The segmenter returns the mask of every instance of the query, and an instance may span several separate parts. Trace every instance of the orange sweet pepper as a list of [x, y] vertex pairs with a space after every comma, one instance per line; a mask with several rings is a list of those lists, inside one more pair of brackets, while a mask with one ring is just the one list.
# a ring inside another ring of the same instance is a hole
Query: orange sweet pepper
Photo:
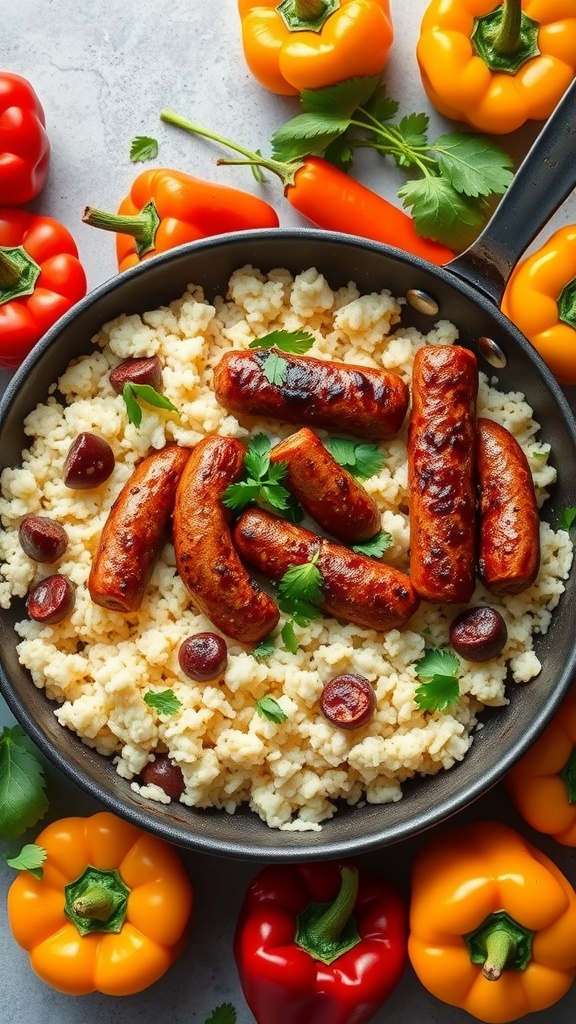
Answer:
[[519, 812], [532, 828], [569, 847], [576, 847], [576, 689], [570, 692], [548, 726], [528, 751], [509, 772], [504, 781], [505, 789]]
[[393, 40], [393, 29], [389, 0], [269, 0], [239, 0], [238, 6], [242, 24], [242, 40], [246, 62], [255, 78], [270, 91], [283, 95], [295, 95], [303, 90], [322, 88], [350, 78], [380, 74], [385, 66]]
[[84, 211], [82, 220], [89, 225], [117, 233], [117, 259], [120, 272], [141, 261], [185, 243], [231, 231], [255, 228], [277, 227], [279, 223], [277, 214], [269, 204], [255, 195], [221, 184], [202, 180], [176, 170], [158, 168], [144, 171], [134, 180], [129, 195], [121, 202], [116, 215], [88, 206]]
[[193, 900], [192, 889], [179, 856], [170, 845], [105, 811], [87, 818], [69, 817], [48, 825], [36, 839], [47, 855], [41, 879], [26, 870], [21, 871], [8, 891], [8, 920], [15, 939], [29, 954], [31, 967], [43, 981], [66, 994], [81, 995], [96, 991], [115, 996], [132, 994], [147, 988], [167, 971], [184, 947]]
[[553, 1005], [568, 991], [576, 976], [576, 892], [554, 863], [513, 829], [497, 822], [481, 821], [451, 829], [433, 838], [418, 855], [413, 867], [408, 954], [419, 981], [438, 999], [466, 1010], [471, 1015], [490, 1024], [503, 1024]]
[[528, 120], [544, 120], [550, 115], [576, 74], [576, 0], [464, 0], [432, 0], [424, 14], [417, 49], [417, 56], [423, 85], [430, 101], [439, 112], [452, 119], [465, 122], [481, 131], [493, 134], [504, 134], [515, 130]]
[[561, 383], [571, 385], [576, 384], [576, 225], [569, 225], [558, 230], [536, 251], [518, 264], [510, 276], [501, 305], [502, 310], [518, 327], [532, 343]]

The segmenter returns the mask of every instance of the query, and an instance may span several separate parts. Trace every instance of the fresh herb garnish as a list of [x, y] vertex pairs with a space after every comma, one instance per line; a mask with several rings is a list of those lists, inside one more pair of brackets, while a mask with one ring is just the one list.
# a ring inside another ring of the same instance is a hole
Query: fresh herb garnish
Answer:
[[270, 352], [263, 364], [262, 371], [270, 383], [277, 386], [281, 386], [285, 383], [287, 376], [287, 365], [278, 352], [294, 354], [304, 354], [313, 346], [315, 339], [311, 333], [303, 330], [288, 331], [284, 330], [277, 330], [254, 340], [248, 345], [252, 349], [275, 349], [280, 350]]
[[252, 650], [252, 655], [258, 660], [262, 660], [273, 655], [275, 648], [275, 641], [271, 634], [269, 634], [261, 640]]
[[430, 649], [416, 665], [416, 673], [423, 682], [417, 688], [415, 692], [416, 705], [423, 711], [444, 711], [458, 700], [459, 694], [458, 674], [460, 666], [459, 660], [454, 653], [446, 649]]
[[300, 565], [291, 566], [282, 577], [278, 584], [278, 604], [282, 611], [291, 616], [298, 625], [306, 626], [314, 619], [322, 616], [322, 612], [319, 607], [323, 598], [323, 583], [321, 574], [316, 563], [319, 556], [318, 551], [310, 561]]
[[160, 714], [174, 715], [182, 706], [182, 703], [170, 687], [162, 691], [154, 691], [150, 690], [145, 693], [143, 699], [148, 706], [154, 709]]
[[4, 839], [18, 838], [29, 828], [36, 824], [47, 812], [49, 804], [45, 791], [45, 778], [43, 765], [35, 753], [30, 742], [21, 727], [17, 725], [13, 727], [4, 727], [0, 735], [0, 837]]
[[387, 532], [381, 530], [378, 534], [366, 541], [352, 546], [352, 550], [360, 554], [375, 558], [380, 558], [384, 553], [392, 544], [392, 536]]
[[142, 162], [154, 159], [158, 156], [158, 143], [156, 139], [145, 136], [137, 136], [132, 140], [130, 150], [130, 160], [133, 162]]
[[352, 167], [355, 149], [370, 147], [385, 158], [391, 157], [401, 169], [415, 169], [420, 176], [405, 182], [397, 192], [405, 207], [410, 208], [416, 229], [420, 235], [460, 249], [468, 244], [487, 220], [490, 212], [489, 196], [503, 194], [513, 178], [513, 162], [506, 150], [485, 135], [458, 130], [441, 135], [432, 141], [428, 140], [429, 117], [423, 113], [414, 113], [394, 121], [400, 105], [388, 96], [378, 76], [354, 79], [321, 89], [304, 90], [300, 96], [303, 112], [275, 132], [272, 139], [273, 157], [278, 161], [293, 161], [308, 155], [322, 155], [347, 171]]
[[204, 1024], [236, 1024], [237, 1014], [233, 1005], [229, 1003], [223, 1003], [216, 1007]]
[[365, 480], [377, 473], [386, 461], [386, 454], [378, 445], [366, 442], [356, 442], [349, 439], [334, 437], [327, 439], [325, 446], [336, 462], [359, 480]]
[[294, 623], [292, 619], [288, 619], [284, 624], [281, 631], [281, 637], [285, 647], [291, 654], [296, 654], [299, 648], [299, 643], [294, 628]]
[[270, 721], [280, 724], [287, 720], [288, 717], [281, 707], [277, 700], [268, 694], [256, 701], [256, 709], [258, 714], [262, 717]]
[[43, 878], [43, 864], [47, 857], [47, 853], [43, 848], [36, 844], [26, 844], [15, 858], [6, 858], [7, 865], [17, 870], [26, 870], [39, 880]]
[[298, 521], [301, 516], [299, 506], [291, 494], [281, 483], [287, 472], [287, 465], [281, 462], [271, 464], [270, 459], [271, 441], [265, 434], [259, 434], [251, 438], [244, 460], [246, 479], [229, 485], [224, 492], [222, 499], [224, 506], [237, 513], [251, 503], [256, 503], [285, 517]]
[[122, 395], [126, 408], [129, 422], [139, 428], [142, 418], [142, 411], [139, 403], [144, 401], [147, 405], [175, 412], [179, 410], [174, 406], [172, 402], [150, 385], [131, 382], [127, 382], [123, 388]]
[[570, 506], [562, 510], [559, 520], [559, 529], [569, 532], [573, 528], [576, 523], [576, 507]]

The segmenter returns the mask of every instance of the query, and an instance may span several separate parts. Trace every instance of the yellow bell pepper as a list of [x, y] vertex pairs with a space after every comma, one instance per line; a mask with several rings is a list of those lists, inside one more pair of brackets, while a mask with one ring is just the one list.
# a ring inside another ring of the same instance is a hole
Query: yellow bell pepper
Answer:
[[295, 95], [306, 89], [322, 88], [350, 78], [380, 74], [385, 66], [393, 40], [393, 27], [388, 0], [266, 0], [239, 0], [238, 6], [242, 25], [242, 41], [247, 64], [255, 78], [270, 91], [282, 95]]
[[569, 385], [576, 384], [576, 225], [570, 225], [556, 231], [541, 247], [518, 264], [510, 276], [501, 305], [502, 310], [532, 343], [560, 382]]
[[36, 839], [47, 855], [41, 879], [26, 870], [20, 872], [8, 891], [8, 920], [15, 939], [29, 954], [31, 967], [43, 981], [66, 994], [81, 995], [96, 991], [115, 996], [137, 993], [152, 984], [167, 971], [184, 947], [193, 900], [191, 885], [177, 852], [170, 845], [105, 811], [87, 818], [69, 817], [48, 825]]
[[463, 121], [484, 133], [504, 134], [515, 130], [528, 120], [544, 120], [550, 115], [576, 74], [576, 0], [432, 0], [425, 12], [417, 45], [417, 57], [424, 88], [431, 102], [438, 111], [451, 119]]
[[519, 812], [532, 828], [553, 838], [559, 843], [571, 847], [576, 847], [576, 689], [571, 691], [548, 726], [528, 751], [509, 772], [504, 781], [505, 789]]
[[438, 999], [461, 1008], [487, 1024], [502, 1024], [553, 1005], [567, 992], [576, 976], [576, 892], [554, 863], [510, 827], [496, 822], [481, 821], [451, 829], [431, 840], [420, 852], [413, 866], [408, 955], [419, 981]]

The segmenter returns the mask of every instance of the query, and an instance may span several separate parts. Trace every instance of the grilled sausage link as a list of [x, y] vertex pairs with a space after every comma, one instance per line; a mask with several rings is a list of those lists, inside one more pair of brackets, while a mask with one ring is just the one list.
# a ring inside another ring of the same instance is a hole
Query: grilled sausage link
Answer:
[[104, 525], [88, 579], [88, 587], [92, 600], [97, 604], [112, 610], [130, 612], [139, 608], [156, 561], [166, 538], [166, 531], [173, 508], [178, 481], [190, 454], [189, 449], [172, 444], [151, 454], [140, 462], [114, 502]]
[[351, 474], [340, 466], [311, 429], [304, 427], [274, 447], [270, 453], [270, 463], [285, 463], [288, 469], [282, 482], [298, 500], [307, 513], [330, 535], [346, 543], [356, 543], [374, 536], [381, 527], [381, 518], [377, 505], [364, 488]]
[[257, 643], [273, 629], [280, 617], [273, 599], [252, 583], [233, 546], [229, 527], [231, 516], [221, 500], [228, 485], [236, 481], [241, 474], [246, 450], [237, 439], [212, 436], [202, 440], [193, 450], [177, 489], [173, 521], [174, 547], [178, 571], [195, 604], [202, 613], [227, 636], [246, 645]]
[[408, 436], [408, 472], [411, 540], [410, 573], [413, 586], [420, 596], [428, 601], [448, 603], [464, 603], [470, 600], [475, 586], [475, 407], [478, 384], [477, 360], [472, 352], [461, 346], [424, 346], [417, 351], [413, 365], [412, 406]]
[[477, 458], [480, 516], [479, 573], [485, 586], [495, 595], [518, 594], [532, 585], [538, 574], [540, 562], [540, 526], [535, 489], [528, 461], [516, 438], [503, 426], [487, 418], [479, 418], [477, 426]]
[[233, 529], [233, 540], [240, 557], [248, 565], [277, 583], [290, 567], [308, 562], [318, 553], [316, 564], [323, 580], [323, 595], [322, 610], [331, 615], [367, 628], [383, 631], [401, 627], [417, 609], [419, 601], [408, 576], [392, 567], [360, 554], [259, 509], [249, 509], [241, 514]]
[[[214, 380], [215, 394], [221, 405], [234, 412], [265, 416], [291, 423], [315, 426], [372, 439], [389, 438], [398, 432], [406, 414], [409, 398], [408, 387], [399, 376], [382, 370], [287, 354], [276, 350], [255, 349], [248, 351], [230, 351], [224, 354], [215, 370]], [[286, 371], [284, 384], [274, 384], [269, 381], [263, 367], [272, 351], [282, 361]]]

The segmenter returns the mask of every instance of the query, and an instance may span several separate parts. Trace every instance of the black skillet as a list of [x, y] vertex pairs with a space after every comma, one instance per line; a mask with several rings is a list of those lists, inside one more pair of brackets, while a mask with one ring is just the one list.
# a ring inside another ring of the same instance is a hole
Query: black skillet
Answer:
[[[160, 255], [96, 288], [47, 334], [10, 382], [0, 408], [0, 467], [18, 465], [26, 440], [21, 425], [26, 414], [46, 397], [47, 389], [74, 356], [90, 350], [90, 340], [103, 324], [122, 313], [144, 312], [178, 297], [190, 282], [203, 285], [208, 298], [224, 292], [232, 270], [249, 263], [265, 271], [282, 265], [294, 272], [316, 265], [334, 289], [354, 280], [362, 293], [388, 287], [394, 295], [408, 295], [403, 322], [426, 330], [441, 317], [457, 323], [461, 342], [477, 352], [481, 366], [503, 391], [523, 391], [541, 426], [543, 439], [549, 442], [559, 479], [542, 513], [556, 529], [562, 508], [576, 505], [576, 424], [564, 394], [531, 345], [499, 311], [498, 305], [513, 265], [576, 184], [576, 81], [544, 128], [487, 228], [469, 250], [442, 269], [395, 249], [348, 236], [316, 230], [276, 230], [245, 232], [212, 238]], [[572, 572], [546, 635], [536, 639], [536, 651], [543, 665], [540, 674], [526, 686], [509, 685], [509, 706], [486, 711], [470, 751], [460, 764], [433, 777], [409, 782], [399, 803], [340, 808], [319, 832], [288, 832], [269, 829], [252, 812], [195, 811], [180, 804], [160, 805], [140, 798], [116, 773], [111, 760], [98, 755], [57, 723], [51, 705], [18, 662], [13, 623], [25, 614], [22, 604], [0, 612], [0, 687], [10, 709], [49, 759], [101, 803], [137, 824], [180, 845], [213, 854], [281, 861], [344, 856], [383, 846], [421, 832], [471, 803], [498, 781], [543, 729], [569, 688], [576, 667], [575, 611], [576, 572]]]

